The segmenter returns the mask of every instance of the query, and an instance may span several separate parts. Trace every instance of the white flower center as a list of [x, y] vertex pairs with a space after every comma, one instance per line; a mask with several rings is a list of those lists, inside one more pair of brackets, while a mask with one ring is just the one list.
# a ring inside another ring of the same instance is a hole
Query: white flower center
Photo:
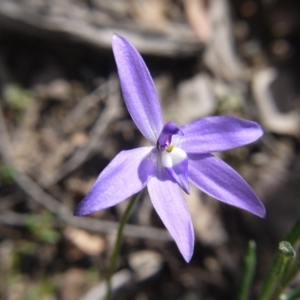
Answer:
[[180, 163], [184, 160], [186, 159], [187, 155], [184, 150], [183, 150], [172, 145], [168, 147], [167, 147], [165, 151], [162, 151], [162, 165], [167, 168], [171, 168], [176, 165]]

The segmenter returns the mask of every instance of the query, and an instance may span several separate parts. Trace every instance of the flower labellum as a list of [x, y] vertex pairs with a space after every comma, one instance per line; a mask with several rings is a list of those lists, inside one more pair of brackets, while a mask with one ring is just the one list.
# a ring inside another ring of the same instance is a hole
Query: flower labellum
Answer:
[[192, 256], [194, 247], [194, 233], [191, 218], [181, 190], [189, 194], [189, 186], [190, 182], [209, 195], [223, 202], [248, 211], [260, 217], [265, 217], [265, 207], [251, 188], [238, 173], [221, 160], [210, 153], [227, 150], [253, 142], [262, 136], [263, 132], [260, 126], [255, 122], [228, 116], [221, 116], [201, 118], [181, 127], [172, 122], [163, 123], [160, 105], [153, 81], [147, 68], [142, 58], [136, 49], [124, 38], [114, 34], [112, 43], [113, 51], [117, 66], [122, 91], [127, 108], [133, 120], [140, 131], [153, 145], [120, 152], [101, 173], [89, 193], [79, 204], [75, 212], [75, 216], [83, 216], [115, 205], [138, 192], [147, 186], [151, 200], [156, 211], [173, 238], [185, 260], [189, 262]]

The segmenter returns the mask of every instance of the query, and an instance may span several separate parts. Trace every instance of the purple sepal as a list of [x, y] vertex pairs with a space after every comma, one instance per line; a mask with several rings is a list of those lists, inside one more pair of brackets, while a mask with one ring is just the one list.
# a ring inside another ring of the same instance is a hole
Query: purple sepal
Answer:
[[119, 78], [125, 102], [129, 112], [134, 122], [144, 136], [150, 141], [155, 144], [163, 125], [160, 105], [155, 87], [150, 73], [141, 56], [134, 46], [124, 38], [115, 34], [112, 41], [113, 51], [118, 70]]
[[87, 215], [96, 211], [110, 207], [115, 205], [138, 192], [146, 185], [150, 177], [154, 174], [156, 165], [156, 156], [153, 152], [158, 151], [153, 147], [144, 147], [120, 152], [101, 173], [90, 191], [84, 199], [80, 202], [75, 211], [74, 215], [79, 216]]
[[189, 154], [189, 178], [192, 183], [200, 189], [211, 196], [225, 203], [248, 211], [260, 217], [265, 217], [266, 211], [264, 206], [253, 190], [239, 174], [228, 165], [221, 160], [210, 154]]
[[160, 170], [157, 170], [156, 176], [153, 176], [149, 181], [147, 186], [152, 203], [157, 213], [173, 238], [186, 262], [190, 261], [193, 253], [194, 245], [194, 232], [191, 217], [185, 200], [177, 184], [174, 180], [170, 179], [165, 169], [161, 168]]
[[227, 150], [248, 144], [254, 142], [263, 135], [263, 131], [260, 125], [255, 122], [230, 116], [213, 116], [199, 119], [180, 128], [185, 135], [179, 138], [180, 146], [184, 149], [186, 153], [208, 153]]

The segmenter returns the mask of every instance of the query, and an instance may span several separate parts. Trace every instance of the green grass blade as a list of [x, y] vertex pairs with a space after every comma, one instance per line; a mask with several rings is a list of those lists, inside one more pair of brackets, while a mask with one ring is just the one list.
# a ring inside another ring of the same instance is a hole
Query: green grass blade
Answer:
[[256, 244], [254, 241], [250, 241], [248, 245], [247, 253], [245, 259], [244, 270], [237, 298], [237, 300], [247, 300], [249, 297], [249, 292], [250, 292], [253, 280], [256, 267]]

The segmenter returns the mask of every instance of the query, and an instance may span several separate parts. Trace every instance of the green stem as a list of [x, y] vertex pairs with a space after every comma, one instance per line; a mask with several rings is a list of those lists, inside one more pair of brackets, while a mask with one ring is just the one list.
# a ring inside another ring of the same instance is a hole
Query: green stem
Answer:
[[[285, 250], [283, 249], [286, 248], [285, 254], [281, 251], [277, 251], [273, 263], [264, 283], [261, 294], [260, 295], [259, 300], [265, 300], [276, 299], [274, 295], [279, 295], [290, 282], [296, 275], [300, 266], [300, 247], [298, 248], [296, 258], [294, 251], [291, 246], [295, 246], [298, 242], [300, 237], [300, 220], [299, 218], [296, 224], [295, 224], [285, 238], [285, 241], [289, 242], [291, 247], [285, 247], [285, 244], [280, 244], [284, 246], [281, 250]], [[281, 298], [284, 299], [296, 299], [293, 292], [290, 297], [285, 295], [286, 298]], [[280, 272], [281, 278], [277, 276]], [[298, 291], [298, 290], [294, 292], [296, 296]], [[290, 256], [291, 255], [290, 259], [286, 259]], [[286, 256], [285, 260], [283, 256]]]
[[245, 258], [245, 262], [244, 271], [241, 282], [237, 299], [240, 300], [247, 300], [249, 296], [249, 291], [251, 290], [251, 286], [253, 281], [254, 274], [256, 266], [256, 245], [254, 241], [250, 241], [248, 247], [247, 253]]
[[142, 193], [136, 193], [131, 199], [120, 221], [118, 229], [117, 236], [113, 250], [112, 255], [110, 259], [108, 275], [107, 280], [107, 289], [106, 300], [111, 300], [112, 295], [111, 286], [111, 280], [112, 276], [115, 271], [118, 258], [119, 255], [123, 232], [125, 226], [132, 211], [134, 206], [138, 199], [141, 194]]
[[259, 300], [265, 300], [278, 299], [285, 287], [285, 280], [287, 268], [290, 260], [294, 258], [295, 252], [292, 246], [289, 242], [284, 241], [279, 243], [279, 248], [274, 259], [270, 270], [263, 287], [262, 291], [260, 295]]
[[286, 241], [282, 241], [279, 245], [279, 250], [282, 252], [283, 256], [283, 261], [281, 267], [279, 271], [277, 284], [275, 290], [273, 294], [273, 298], [271, 299], [279, 299], [287, 285], [286, 277], [287, 275], [287, 271], [291, 261], [294, 260], [296, 254], [295, 251], [290, 243]]
[[285, 285], [288, 285], [293, 279], [297, 274], [299, 272], [300, 264], [300, 247], [299, 247], [296, 253], [295, 259], [292, 262], [291, 260], [290, 266], [287, 272], [287, 274], [285, 280]]

